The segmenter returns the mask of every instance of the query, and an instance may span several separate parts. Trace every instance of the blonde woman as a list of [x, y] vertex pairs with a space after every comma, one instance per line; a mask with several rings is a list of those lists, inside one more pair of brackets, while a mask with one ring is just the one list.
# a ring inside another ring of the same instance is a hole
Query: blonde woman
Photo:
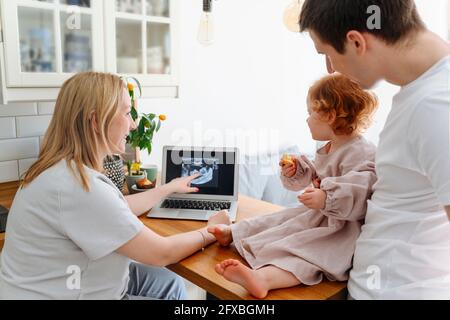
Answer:
[[[179, 277], [162, 267], [176, 262], [192, 254], [214, 241], [214, 237], [206, 232], [206, 228], [170, 237], [161, 237], [143, 225], [138, 216], [146, 212], [159, 201], [170, 194], [196, 192], [189, 184], [196, 176], [176, 180], [157, 189], [124, 198], [111, 181], [102, 174], [102, 160], [107, 154], [124, 153], [127, 134], [135, 127], [130, 115], [131, 103], [124, 82], [115, 75], [89, 72], [76, 75], [64, 83], [57, 100], [54, 115], [46, 134], [38, 160], [28, 171], [14, 200], [10, 213], [5, 244], [1, 259], [0, 286], [0, 299], [186, 299], [185, 288]], [[211, 218], [208, 224], [230, 223], [226, 214], [222, 212]]]

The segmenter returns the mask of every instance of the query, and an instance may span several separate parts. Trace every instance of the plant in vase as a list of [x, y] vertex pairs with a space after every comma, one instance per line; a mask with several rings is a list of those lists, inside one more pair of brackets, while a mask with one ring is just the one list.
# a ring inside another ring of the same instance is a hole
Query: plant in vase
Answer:
[[[127, 142], [131, 147], [135, 149], [135, 158], [129, 169], [129, 176], [131, 181], [133, 181], [133, 174], [137, 174], [145, 171], [147, 181], [141, 179], [143, 188], [139, 188], [139, 185], [137, 184], [138, 189], [147, 189], [152, 188], [156, 185], [157, 167], [153, 165], [147, 165], [141, 166], [140, 151], [146, 150], [149, 156], [151, 153], [154, 134], [160, 130], [162, 122], [166, 120], [166, 115], [157, 115], [153, 113], [138, 113], [137, 106], [137, 99], [135, 92], [136, 87], [139, 89], [140, 96], [143, 90], [138, 80], [134, 78], [126, 78], [128, 89], [131, 98], [132, 106], [131, 114], [132, 118], [137, 124], [137, 128], [131, 132], [127, 138]], [[133, 170], [133, 166], [134, 164], [136, 169], [139, 163], [139, 170]], [[133, 185], [127, 182], [127, 183], [130, 189]], [[137, 86], [134, 85], [131, 81], [135, 82]], [[148, 181], [152, 184], [150, 188]]]
[[127, 181], [127, 186], [130, 193], [135, 193], [141, 190], [148, 190], [153, 188], [156, 186], [152, 182], [147, 179], [146, 171], [141, 170], [141, 166], [140, 163], [133, 163], [129, 160], [127, 163], [128, 172]]

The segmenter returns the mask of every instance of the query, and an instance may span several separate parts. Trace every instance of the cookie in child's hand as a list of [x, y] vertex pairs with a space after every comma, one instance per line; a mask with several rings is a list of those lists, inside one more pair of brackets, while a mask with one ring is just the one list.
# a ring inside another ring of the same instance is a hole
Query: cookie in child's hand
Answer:
[[287, 154], [285, 154], [282, 158], [281, 163], [282, 161], [282, 166], [290, 165], [295, 166], [295, 163], [293, 157]]

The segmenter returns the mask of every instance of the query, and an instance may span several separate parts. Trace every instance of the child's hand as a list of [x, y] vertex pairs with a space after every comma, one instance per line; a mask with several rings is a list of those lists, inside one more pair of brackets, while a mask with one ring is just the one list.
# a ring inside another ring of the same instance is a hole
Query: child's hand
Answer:
[[280, 160], [279, 164], [281, 168], [282, 175], [288, 178], [292, 178], [296, 173], [297, 172], [297, 168], [296, 161], [292, 156], [284, 155], [282, 159]]
[[321, 210], [325, 209], [327, 196], [326, 192], [320, 189], [316, 188], [311, 188], [311, 187], [306, 189], [304, 193], [302, 195], [298, 196], [299, 201], [305, 205], [307, 207], [311, 209]]
[[316, 176], [317, 177], [313, 178], [312, 182], [314, 187], [320, 189], [321, 182], [320, 178]]

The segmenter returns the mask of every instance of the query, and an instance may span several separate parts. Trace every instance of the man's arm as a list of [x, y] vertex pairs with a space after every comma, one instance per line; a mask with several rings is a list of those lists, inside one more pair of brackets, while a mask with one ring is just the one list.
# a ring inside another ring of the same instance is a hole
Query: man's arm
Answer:
[[450, 222], [450, 206], [445, 206], [445, 209], [447, 213], [449, 220]]

